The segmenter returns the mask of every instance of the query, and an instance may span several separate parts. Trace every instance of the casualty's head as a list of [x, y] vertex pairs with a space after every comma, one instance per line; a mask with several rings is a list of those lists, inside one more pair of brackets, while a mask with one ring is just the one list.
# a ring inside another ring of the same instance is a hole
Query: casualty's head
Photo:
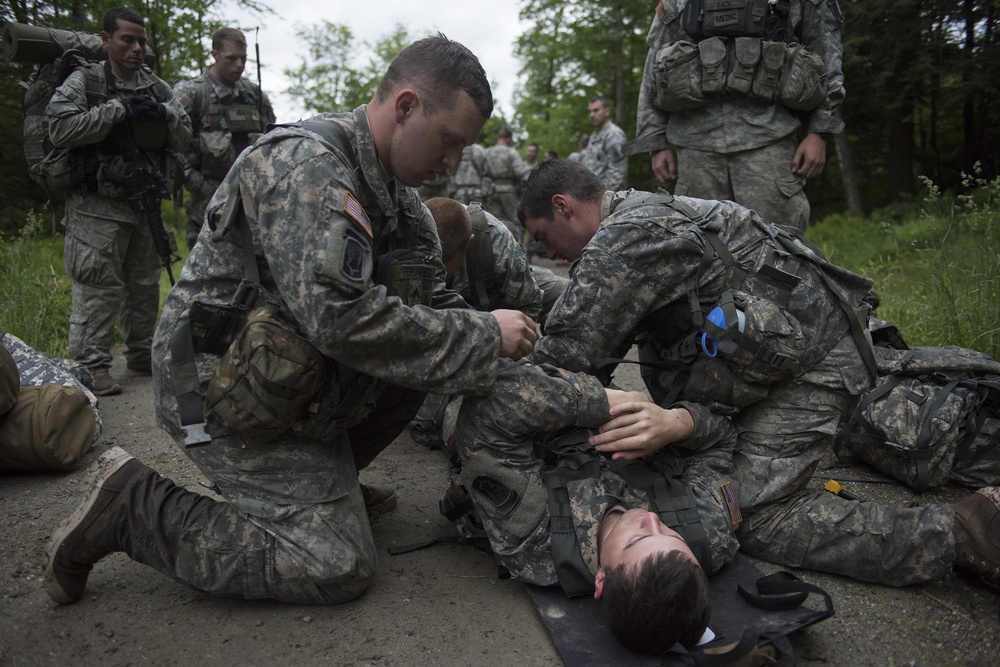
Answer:
[[133, 10], [121, 7], [114, 7], [107, 11], [103, 18], [101, 37], [114, 73], [124, 78], [130, 79], [140, 70], [146, 55], [147, 38], [143, 17]]
[[475, 142], [493, 110], [493, 98], [486, 74], [475, 55], [464, 46], [440, 34], [415, 42], [404, 49], [393, 59], [366, 111], [380, 161], [388, 172], [404, 184], [414, 187], [457, 168], [464, 148]]
[[543, 244], [550, 258], [574, 261], [582, 255], [583, 249], [595, 234], [600, 225], [600, 208], [606, 189], [601, 179], [580, 162], [564, 159], [553, 159], [539, 163], [530, 173], [525, 184], [517, 209], [519, 222], [530, 234], [533, 239]]
[[601, 524], [598, 534], [599, 568], [595, 583], [595, 597], [603, 600], [612, 632], [621, 643], [637, 652], [661, 655], [677, 643], [689, 649], [695, 646], [708, 626], [710, 607], [707, 577], [691, 550], [681, 535], [664, 525], [657, 514], [642, 509], [633, 509], [622, 513], [610, 513]]
[[465, 262], [466, 253], [472, 239], [471, 217], [465, 205], [453, 199], [441, 197], [428, 199], [425, 203], [435, 221], [442, 247], [442, 259], [445, 267], [446, 277], [450, 281]]

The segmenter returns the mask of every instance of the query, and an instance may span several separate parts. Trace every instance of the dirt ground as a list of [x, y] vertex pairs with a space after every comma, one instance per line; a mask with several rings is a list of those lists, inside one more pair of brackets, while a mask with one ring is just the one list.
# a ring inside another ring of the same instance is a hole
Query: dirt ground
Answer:
[[[113, 374], [123, 379], [125, 393], [100, 400], [105, 432], [76, 470], [60, 474], [0, 475], [0, 665], [20, 666], [235, 665], [478, 665], [561, 665], [560, 659], [523, 584], [499, 579], [490, 558], [471, 547], [444, 543], [393, 557], [384, 548], [455, 533], [436, 507], [448, 481], [445, 455], [422, 447], [404, 433], [362, 475], [362, 480], [393, 485], [401, 495], [398, 508], [373, 521], [373, 533], [382, 553], [377, 581], [371, 590], [354, 602], [334, 607], [312, 607], [213, 598], [196, 592], [118, 553], [100, 562], [92, 573], [84, 599], [68, 607], [54, 604], [41, 585], [45, 545], [51, 532], [78, 503], [85, 488], [86, 467], [108, 448], [118, 445], [182, 485], [207, 493], [197, 470], [153, 422], [150, 379], [127, 377], [118, 359]], [[1000, 595], [953, 575], [933, 585], [897, 589], [857, 583], [838, 577], [798, 571], [797, 576], [824, 588], [833, 596], [836, 616], [797, 634], [792, 640], [801, 666], [988, 666], [1000, 664]], [[910, 493], [886, 484], [848, 483], [851, 492], [868, 499], [912, 501]], [[923, 495], [919, 502], [943, 502], [960, 498], [968, 491], [948, 489]], [[635, 373], [625, 368], [616, 379], [624, 387], [639, 388]], [[765, 573], [779, 569], [754, 560]], [[862, 475], [864, 471], [850, 470], [839, 474]]]

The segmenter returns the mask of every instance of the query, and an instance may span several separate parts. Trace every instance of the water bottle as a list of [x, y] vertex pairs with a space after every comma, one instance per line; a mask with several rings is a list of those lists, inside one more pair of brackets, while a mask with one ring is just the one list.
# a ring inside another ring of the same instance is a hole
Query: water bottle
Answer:
[[[714, 357], [720, 352], [726, 355], [734, 353], [737, 348], [736, 342], [729, 340], [721, 342], [706, 332], [701, 335], [701, 346], [703, 351], [707, 356]], [[724, 313], [722, 307], [715, 307], [707, 316], [708, 320], [720, 328], [727, 329], [727, 325]], [[745, 316], [744, 311], [740, 309], [736, 309], [738, 324], [738, 330], [742, 333], [745, 329]]]

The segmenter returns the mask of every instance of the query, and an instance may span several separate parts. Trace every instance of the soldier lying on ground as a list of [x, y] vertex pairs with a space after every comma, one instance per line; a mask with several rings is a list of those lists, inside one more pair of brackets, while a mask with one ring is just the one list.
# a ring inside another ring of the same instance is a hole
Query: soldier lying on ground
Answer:
[[[706, 576], [732, 560], [739, 546], [733, 533], [740, 514], [732, 493], [732, 441], [691, 449], [663, 450], [640, 461], [614, 460], [594, 451], [583, 438], [556, 440], [538, 448], [531, 437], [537, 432], [572, 426], [596, 427], [609, 419], [609, 409], [627, 413], [648, 402], [645, 394], [603, 388], [595, 377], [522, 363], [504, 365], [489, 396], [464, 398], [454, 428], [462, 465], [462, 481], [471, 496], [495, 554], [515, 579], [539, 585], [560, 584], [568, 594], [592, 593], [606, 604], [611, 630], [630, 649], [659, 655], [678, 642], [691, 649], [700, 639], [708, 624], [709, 608]], [[572, 522], [573, 530], [553, 535], [554, 527]], [[655, 507], [671, 508], [657, 515]]]
[[895, 506], [854, 502], [807, 485], [822, 458], [831, 453], [838, 428], [873, 382], [875, 368], [866, 322], [871, 281], [828, 263], [792, 230], [763, 222], [755, 213], [731, 202], [706, 201], [660, 193], [606, 191], [599, 179], [577, 162], [559, 160], [541, 163], [528, 177], [518, 217], [534, 238], [544, 243], [550, 255], [576, 261], [569, 286], [547, 320], [545, 334], [529, 359], [576, 371], [602, 372], [599, 360], [622, 355], [636, 341], [640, 358], [660, 366], [644, 369], [644, 381], [654, 400], [668, 409], [641, 412], [597, 442], [624, 457], [648, 456], [667, 445], [698, 449], [706, 443], [732, 442], [739, 502], [745, 517], [736, 532], [743, 552], [775, 563], [834, 573], [876, 583], [904, 585], [937, 579], [959, 562], [996, 581], [1000, 575], [1000, 491], [990, 487], [955, 505]]

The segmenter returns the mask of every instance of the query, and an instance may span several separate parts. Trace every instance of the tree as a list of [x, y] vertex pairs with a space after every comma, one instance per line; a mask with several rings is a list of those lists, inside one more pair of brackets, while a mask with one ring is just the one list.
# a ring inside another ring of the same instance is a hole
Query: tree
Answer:
[[[316, 26], [296, 28], [297, 35], [308, 46], [308, 56], [302, 58], [298, 66], [284, 69], [284, 74], [294, 82], [285, 92], [299, 100], [303, 107], [316, 113], [349, 111], [371, 100], [383, 75], [392, 59], [413, 40], [404, 26], [397, 24], [391, 33], [377, 40], [373, 46], [364, 41], [358, 46], [350, 27], [327, 21]], [[353, 54], [368, 51], [368, 58], [357, 59]]]

